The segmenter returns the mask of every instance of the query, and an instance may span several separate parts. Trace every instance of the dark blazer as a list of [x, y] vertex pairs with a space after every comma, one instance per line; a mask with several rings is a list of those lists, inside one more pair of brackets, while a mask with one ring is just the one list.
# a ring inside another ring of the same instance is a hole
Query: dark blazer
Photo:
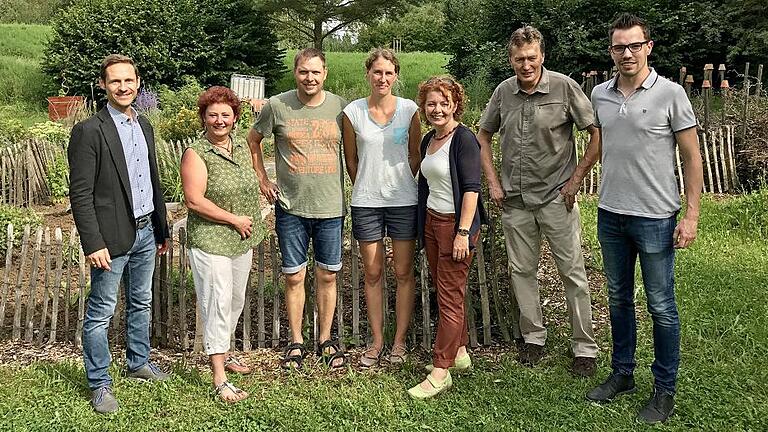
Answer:
[[[454, 232], [458, 231], [464, 192], [478, 192], [477, 206], [470, 228], [469, 244], [471, 249], [475, 246], [472, 240], [480, 229], [481, 224], [487, 224], [487, 217], [483, 203], [481, 187], [481, 176], [480, 145], [474, 133], [464, 125], [459, 125], [453, 136], [449, 151], [449, 166], [454, 199], [455, 219]], [[418, 206], [417, 225], [419, 248], [424, 248], [424, 237], [429, 189], [426, 178], [419, 171], [418, 184]], [[429, 143], [436, 131], [432, 130], [423, 137], [420, 148], [422, 162], [425, 157]]]
[[[132, 197], [124, 151], [116, 128], [108, 109], [105, 107], [95, 115], [75, 125], [72, 131], [68, 148], [68, 158], [70, 170], [70, 200], [75, 223], [79, 233], [83, 250], [86, 255], [106, 247], [111, 257], [124, 255], [133, 247], [136, 234], [136, 223], [133, 213]], [[145, 117], [139, 116], [139, 121], [147, 142], [154, 209], [152, 219], [156, 243], [162, 244], [169, 235], [166, 211], [158, 174], [153, 129]]]

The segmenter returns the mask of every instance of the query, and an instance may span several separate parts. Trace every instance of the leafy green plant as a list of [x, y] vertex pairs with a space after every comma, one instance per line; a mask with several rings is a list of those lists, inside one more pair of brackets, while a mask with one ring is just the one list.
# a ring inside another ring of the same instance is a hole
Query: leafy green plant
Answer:
[[200, 133], [201, 127], [199, 118], [197, 112], [183, 107], [176, 114], [169, 117], [162, 116], [156, 128], [158, 133], [161, 138], [167, 141], [177, 141], [184, 140], [196, 137]]
[[27, 133], [21, 121], [14, 118], [4, 118], [0, 118], [0, 141], [5, 142], [2, 144], [12, 144], [21, 140]]
[[51, 121], [45, 121], [47, 122], [37, 123], [28, 129], [28, 134], [30, 137], [47, 141], [51, 143], [61, 144], [65, 144], [69, 138], [69, 132], [62, 124]]
[[53, 202], [63, 202], [69, 196], [69, 168], [67, 158], [65, 152], [60, 152], [55, 156], [53, 164], [47, 168], [46, 179], [48, 187], [50, 191], [50, 197]]
[[4, 204], [0, 204], [0, 251], [5, 252], [7, 245], [7, 224], [13, 224], [14, 228], [13, 237], [16, 245], [22, 236], [25, 225], [29, 225], [34, 230], [43, 224], [43, 218], [32, 209], [12, 206]]

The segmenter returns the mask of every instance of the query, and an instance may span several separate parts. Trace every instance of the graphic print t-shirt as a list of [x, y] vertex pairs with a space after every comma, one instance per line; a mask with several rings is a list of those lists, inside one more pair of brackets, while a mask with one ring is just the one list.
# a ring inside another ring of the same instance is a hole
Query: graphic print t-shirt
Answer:
[[343, 173], [341, 161], [341, 113], [347, 103], [343, 98], [326, 91], [323, 103], [315, 107], [305, 106], [298, 98], [296, 89], [271, 97], [263, 109], [252, 128], [266, 138], [275, 135], [275, 160], [278, 186], [280, 190], [279, 203], [282, 209], [293, 215], [309, 218], [327, 218], [343, 216], [344, 212]]

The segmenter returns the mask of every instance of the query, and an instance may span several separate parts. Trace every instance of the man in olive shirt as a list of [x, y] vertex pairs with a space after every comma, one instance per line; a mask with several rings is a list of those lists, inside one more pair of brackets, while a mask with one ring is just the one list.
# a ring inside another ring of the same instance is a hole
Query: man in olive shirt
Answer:
[[[590, 141], [598, 140], [591, 104], [576, 82], [564, 75], [546, 70], [542, 65], [544, 60], [544, 43], [541, 33], [530, 25], [514, 31], [508, 45], [509, 59], [516, 75], [502, 82], [495, 90], [481, 118], [478, 139], [480, 143], [483, 169], [487, 177], [492, 201], [502, 207], [502, 221], [508, 255], [511, 281], [520, 311], [520, 329], [524, 341], [518, 358], [522, 364], [533, 366], [543, 358], [546, 333], [543, 323], [537, 279], [537, 273], [542, 235], [547, 238], [565, 288], [568, 313], [572, 329], [573, 373], [579, 376], [592, 376], [595, 371], [595, 359], [598, 349], [593, 336], [590, 295], [581, 249], [580, 216], [574, 199], [580, 184], [569, 181], [576, 167], [573, 127], [589, 130]], [[500, 131], [502, 161], [500, 182], [493, 164], [491, 137]]]
[[[259, 180], [261, 192], [275, 207], [275, 225], [282, 256], [282, 269], [286, 282], [286, 306], [292, 341], [286, 349], [282, 367], [300, 367], [305, 354], [302, 332], [302, 319], [305, 301], [304, 285], [310, 240], [313, 246], [317, 292], [320, 350], [324, 360], [330, 367], [341, 367], [347, 362], [337, 340], [330, 339], [336, 301], [336, 274], [341, 268], [341, 240], [344, 211], [343, 176], [341, 161], [341, 117], [346, 100], [322, 89], [327, 73], [324, 54], [320, 50], [309, 48], [296, 53], [293, 72], [297, 88], [272, 97], [262, 109], [248, 137], [255, 169]], [[262, 139], [275, 135], [275, 157], [277, 184], [271, 182], [264, 167], [261, 146]]]

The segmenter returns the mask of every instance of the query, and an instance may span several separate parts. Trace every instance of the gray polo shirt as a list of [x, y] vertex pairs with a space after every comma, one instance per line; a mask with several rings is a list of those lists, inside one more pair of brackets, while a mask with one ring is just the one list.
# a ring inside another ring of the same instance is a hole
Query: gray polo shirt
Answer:
[[668, 218], [680, 210], [680, 196], [675, 175], [675, 133], [696, 126], [697, 122], [690, 102], [682, 86], [661, 77], [651, 68], [651, 73], [637, 90], [627, 98], [618, 90], [616, 77], [595, 87], [591, 96], [595, 112], [595, 126], [601, 128], [602, 144], [602, 175], [600, 191], [599, 207], [614, 213], [652, 218]]
[[502, 160], [501, 182], [507, 196], [506, 203], [515, 208], [535, 209], [548, 203], [557, 197], [561, 188], [570, 178], [576, 166], [573, 131], [574, 124], [580, 131], [593, 124], [593, 111], [589, 100], [575, 81], [565, 75], [542, 68], [542, 76], [535, 90], [529, 95], [520, 89], [516, 76], [507, 79], [497, 86], [480, 120], [480, 128], [492, 133], [500, 132]]

